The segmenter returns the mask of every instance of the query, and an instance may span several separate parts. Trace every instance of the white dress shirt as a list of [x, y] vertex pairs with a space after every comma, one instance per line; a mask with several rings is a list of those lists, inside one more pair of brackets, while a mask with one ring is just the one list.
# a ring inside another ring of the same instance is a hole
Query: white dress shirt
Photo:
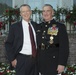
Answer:
[[[32, 49], [30, 37], [29, 31], [29, 27], [28, 22], [27, 22], [24, 20], [22, 20], [22, 24], [23, 32], [23, 46], [21, 51], [20, 52], [21, 54], [32, 55]], [[33, 31], [35, 42], [36, 44], [36, 36], [33, 26], [31, 24], [30, 22], [30, 26], [31, 25]]]

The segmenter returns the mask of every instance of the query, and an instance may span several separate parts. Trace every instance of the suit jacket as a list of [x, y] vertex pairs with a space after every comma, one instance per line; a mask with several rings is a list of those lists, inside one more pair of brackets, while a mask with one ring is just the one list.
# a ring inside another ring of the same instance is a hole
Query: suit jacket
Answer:
[[[22, 25], [22, 21], [19, 22], [14, 24], [10, 26], [9, 33], [7, 39], [5, 43], [5, 47], [8, 59], [10, 62], [14, 60], [19, 52], [21, 51], [23, 44], [23, 32]], [[36, 30], [36, 23], [31, 21], [32, 24], [35, 30]], [[27, 32], [26, 35], [27, 37]], [[26, 38], [26, 40], [27, 40], [27, 39]]]
[[[54, 75], [52, 74], [56, 75], [57, 71], [57, 67], [58, 65], [62, 65], [66, 66], [69, 52], [69, 44], [68, 37], [65, 26], [64, 24], [57, 22], [54, 20], [53, 20], [49, 23], [42, 22], [39, 26], [39, 28], [37, 32], [38, 46], [38, 63], [39, 71], [43, 73], [45, 75]], [[53, 26], [55, 26], [55, 30], [58, 29], [58, 33], [55, 35], [53, 35], [53, 44], [51, 44], [49, 43], [51, 35], [49, 33], [48, 35], [48, 30], [51, 31]], [[42, 49], [42, 42], [44, 45]]]

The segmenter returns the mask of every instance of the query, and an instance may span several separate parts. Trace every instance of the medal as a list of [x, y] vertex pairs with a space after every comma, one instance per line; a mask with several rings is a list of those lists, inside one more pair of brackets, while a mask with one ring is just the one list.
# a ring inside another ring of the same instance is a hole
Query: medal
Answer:
[[47, 34], [52, 35], [53, 35], [57, 36], [58, 32], [58, 27], [56, 27], [55, 23], [53, 26], [48, 28], [47, 33]]
[[51, 28], [50, 26], [47, 31], [47, 34], [50, 35], [49, 39], [50, 37], [49, 43], [52, 44], [54, 43], [54, 36], [57, 36], [58, 32], [58, 28], [56, 24], [53, 24]]
[[52, 44], [53, 44], [53, 41], [54, 37], [52, 36], [50, 36], [50, 40], [49, 43]]

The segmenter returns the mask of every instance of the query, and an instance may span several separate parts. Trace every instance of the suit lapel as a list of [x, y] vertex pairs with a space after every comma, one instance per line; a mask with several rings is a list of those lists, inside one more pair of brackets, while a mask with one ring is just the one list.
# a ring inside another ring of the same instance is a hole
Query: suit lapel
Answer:
[[19, 35], [21, 39], [22, 45], [23, 43], [23, 30], [22, 25], [22, 21], [20, 21], [19, 24]]
[[31, 20], [32, 27], [33, 25], [35, 32], [36, 30], [36, 23], [32, 21]]

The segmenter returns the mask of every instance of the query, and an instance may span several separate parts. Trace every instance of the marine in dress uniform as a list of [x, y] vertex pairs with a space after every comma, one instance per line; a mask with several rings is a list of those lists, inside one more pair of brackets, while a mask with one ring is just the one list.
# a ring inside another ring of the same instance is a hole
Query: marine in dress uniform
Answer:
[[51, 21], [47, 22], [43, 22], [38, 25], [39, 26], [37, 32], [37, 37], [38, 51], [37, 58], [38, 56], [38, 66], [39, 72], [43, 75], [56, 75], [58, 73], [57, 70], [58, 65], [61, 65], [66, 66], [69, 52], [69, 48], [68, 35], [67, 34], [65, 25], [56, 21], [53, 19]]

